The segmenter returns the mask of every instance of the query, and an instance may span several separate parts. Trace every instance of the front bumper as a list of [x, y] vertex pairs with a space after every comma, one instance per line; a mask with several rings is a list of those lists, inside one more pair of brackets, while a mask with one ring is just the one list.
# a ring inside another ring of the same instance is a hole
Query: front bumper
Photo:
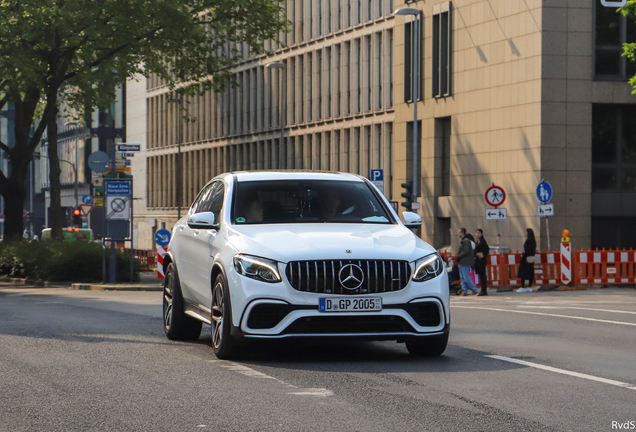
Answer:
[[421, 297], [404, 304], [385, 304], [383, 310], [375, 312], [319, 312], [316, 305], [294, 305], [285, 301], [269, 299], [256, 299], [249, 303], [241, 320], [240, 327], [235, 329], [241, 336], [249, 338], [274, 339], [302, 337], [318, 337], [353, 338], [382, 340], [405, 339], [420, 336], [431, 336], [443, 333], [447, 327], [447, 318], [442, 301], [435, 297]]

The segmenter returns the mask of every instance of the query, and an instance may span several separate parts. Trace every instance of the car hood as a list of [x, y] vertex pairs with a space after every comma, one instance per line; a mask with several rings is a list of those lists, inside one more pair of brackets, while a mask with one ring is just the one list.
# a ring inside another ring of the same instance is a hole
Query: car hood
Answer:
[[414, 235], [411, 231], [402, 225], [346, 224], [273, 224], [269, 225], [254, 225], [230, 226], [227, 232], [228, 241], [240, 252], [272, 259], [282, 262], [301, 260], [350, 259], [388, 259], [412, 261], [434, 252], [434, 248]]

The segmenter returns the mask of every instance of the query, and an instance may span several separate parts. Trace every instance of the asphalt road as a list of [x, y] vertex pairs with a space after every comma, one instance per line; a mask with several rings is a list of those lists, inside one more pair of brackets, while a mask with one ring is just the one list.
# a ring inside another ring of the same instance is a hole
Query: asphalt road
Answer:
[[270, 431], [601, 431], [618, 430], [618, 423], [636, 421], [636, 289], [521, 294], [508, 293], [476, 298], [452, 298], [452, 328], [449, 348], [440, 359], [416, 359], [409, 356], [404, 346], [396, 343], [294, 343], [254, 346], [247, 357], [237, 362], [217, 361], [209, 346], [209, 327], [195, 343], [171, 342], [162, 335], [161, 292], [97, 292], [60, 289], [0, 289], [0, 431]]

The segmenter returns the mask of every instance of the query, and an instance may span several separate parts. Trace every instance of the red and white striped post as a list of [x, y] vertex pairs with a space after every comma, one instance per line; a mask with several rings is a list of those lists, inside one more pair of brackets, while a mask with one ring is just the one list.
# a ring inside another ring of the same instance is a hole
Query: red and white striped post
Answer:
[[161, 279], [165, 278], [165, 275], [163, 270], [163, 266], [164, 258], [167, 252], [167, 247], [157, 247], [157, 275], [159, 279]]
[[569, 230], [565, 229], [561, 240], [561, 281], [564, 285], [568, 285], [572, 280], [572, 259], [571, 244], [569, 236]]

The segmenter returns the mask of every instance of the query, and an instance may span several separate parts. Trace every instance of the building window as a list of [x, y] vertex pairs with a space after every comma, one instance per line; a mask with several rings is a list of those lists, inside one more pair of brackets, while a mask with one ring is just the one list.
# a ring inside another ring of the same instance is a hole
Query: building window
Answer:
[[393, 33], [390, 29], [389, 34], [389, 45], [388, 43], [389, 51], [389, 68], [388, 66], [389, 74], [389, 106], [393, 108]]
[[432, 58], [433, 70], [432, 83], [433, 89], [432, 93], [433, 97], [445, 97], [451, 95], [452, 50], [452, 33], [451, 6], [450, 2], [435, 7], [441, 9], [433, 15], [433, 47]]
[[598, 80], [624, 80], [636, 74], [636, 64], [622, 55], [624, 43], [636, 41], [636, 23], [628, 19], [614, 8], [597, 6], [595, 13], [595, 78]]
[[592, 118], [592, 186], [593, 192], [636, 192], [636, 121], [636, 106], [628, 105], [612, 105], [594, 104]]
[[450, 188], [451, 172], [450, 168], [451, 148], [451, 117], [435, 119], [435, 134], [437, 139], [436, 150], [438, 152], [441, 164], [439, 175], [441, 179], [440, 196], [450, 196]]
[[383, 56], [382, 47], [383, 49], [382, 38], [383, 36], [381, 32], [377, 37], [378, 47], [377, 57], [378, 61], [377, 69], [378, 71], [378, 92], [377, 109], [381, 109], [382, 107], [383, 77], [382, 73], [383, 63]]
[[[414, 21], [406, 22], [404, 30], [405, 38], [404, 50], [405, 48], [404, 57], [405, 61], [404, 66], [404, 102], [412, 102], [413, 96], [413, 60], [415, 55], [414, 52]], [[422, 77], [424, 76], [423, 72], [423, 57], [424, 35], [423, 17], [420, 17], [420, 25], [418, 31], [418, 73], [418, 92], [417, 99], [421, 101], [423, 82]]]

